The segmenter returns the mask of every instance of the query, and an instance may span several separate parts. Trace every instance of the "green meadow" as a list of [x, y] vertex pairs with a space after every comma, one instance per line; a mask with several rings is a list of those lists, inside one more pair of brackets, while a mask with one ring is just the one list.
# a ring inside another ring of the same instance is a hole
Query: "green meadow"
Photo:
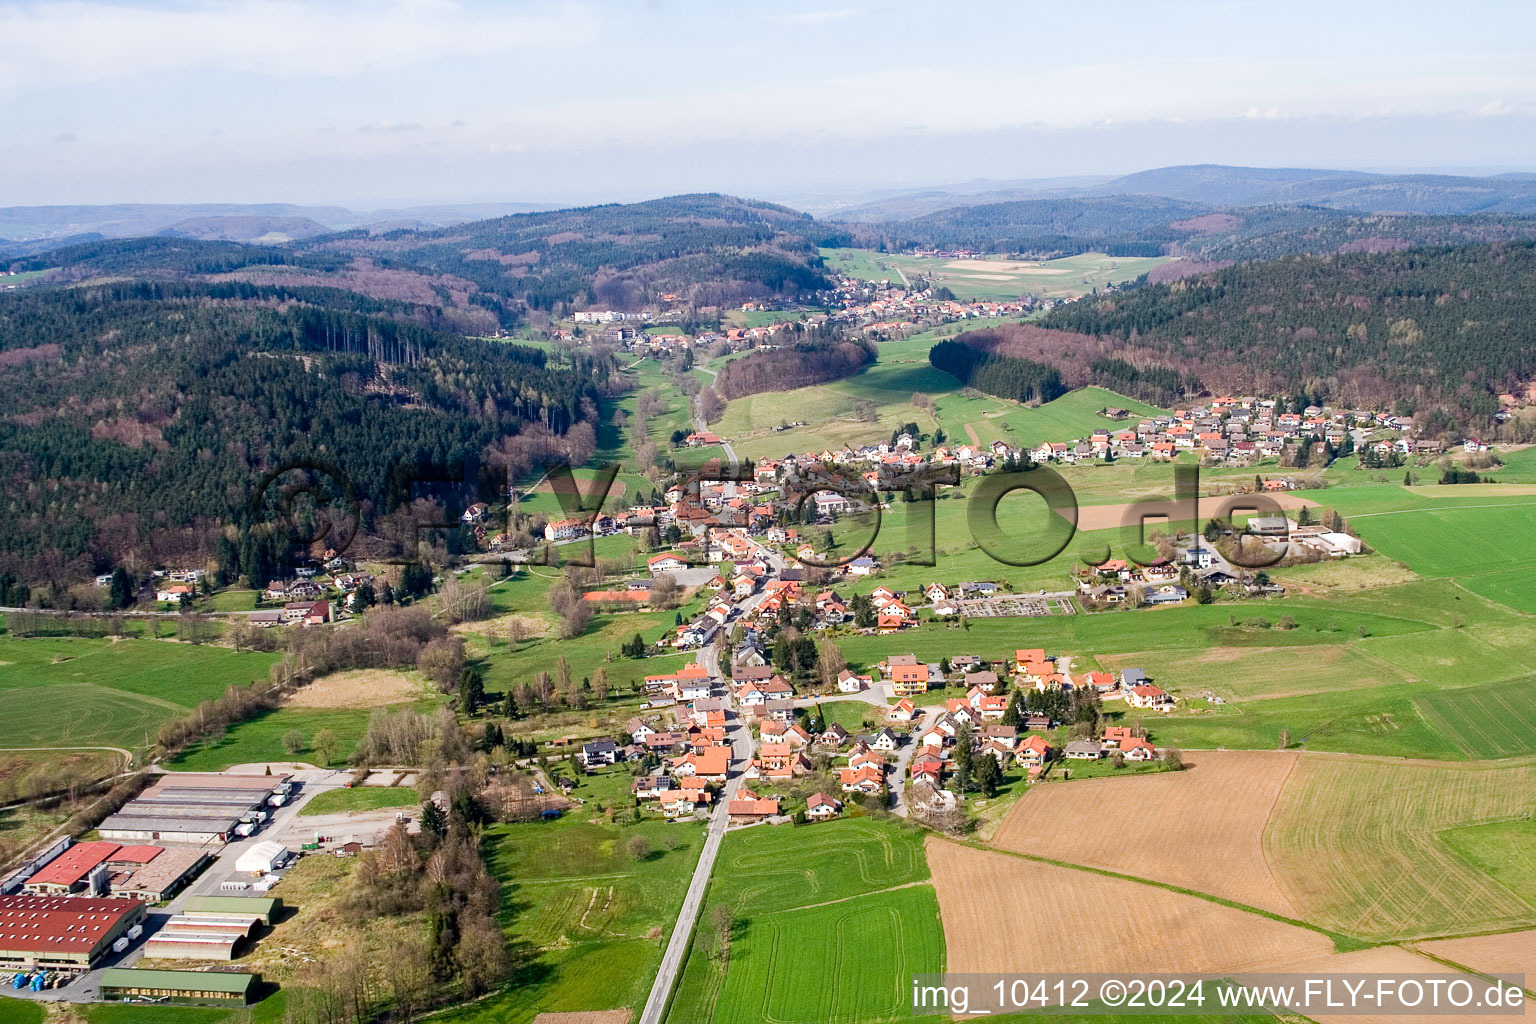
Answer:
[[220, 695], [228, 687], [266, 679], [275, 654], [238, 653], [223, 647], [138, 639], [24, 638], [0, 636], [0, 688], [7, 702], [6, 746], [76, 746], [109, 745], [141, 750], [152, 744], [162, 723], [183, 716], [203, 700]]
[[[943, 934], [929, 877], [920, 831], [887, 821], [853, 817], [800, 828], [749, 829], [727, 833], [667, 1020], [681, 1024], [751, 1020], [813, 1021], [883, 1021], [909, 1016], [908, 979], [912, 973], [942, 971], [944, 962]], [[730, 935], [718, 934], [715, 906], [730, 907]], [[827, 979], [827, 984], [798, 984], [794, 978]]]
[[[432, 1019], [463, 1024], [522, 1024], [540, 1013], [637, 1007], [644, 1002], [702, 845], [702, 829], [655, 820], [623, 825], [608, 821], [602, 809], [630, 806], [629, 773], [620, 771], [587, 777], [574, 794], [588, 802], [556, 820], [489, 826], [482, 842], [483, 857], [502, 887], [502, 923], [520, 966], [509, 987], [474, 1004], [447, 1011]], [[639, 855], [629, 847], [636, 838], [645, 840], [646, 850]]]
[[1075, 298], [1104, 286], [1131, 281], [1170, 259], [1166, 257], [1114, 257], [1099, 253], [1086, 253], [1050, 260], [1013, 260], [1002, 256], [962, 260], [883, 253], [854, 249], [821, 249], [827, 268], [835, 273], [874, 282], [886, 280], [897, 287], [917, 276], [949, 289], [961, 300], [1014, 299], [1028, 295], [1046, 298]]

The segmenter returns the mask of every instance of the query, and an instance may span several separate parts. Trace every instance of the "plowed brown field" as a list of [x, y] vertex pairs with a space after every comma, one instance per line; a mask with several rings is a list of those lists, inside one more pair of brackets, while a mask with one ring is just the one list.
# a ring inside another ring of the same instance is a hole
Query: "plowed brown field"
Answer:
[[1526, 974], [1526, 988], [1536, 987], [1536, 930], [1424, 942], [1413, 945], [1435, 956], [1479, 972], [1496, 975], [1519, 973]]
[[1201, 899], [1133, 882], [929, 838], [927, 853], [945, 932], [949, 972], [1164, 972], [1275, 970], [1286, 964], [1327, 957], [1334, 945], [1325, 935]]
[[1296, 752], [1203, 751], [1186, 754], [1187, 771], [1038, 785], [1008, 813], [994, 840], [995, 847], [1133, 875], [1211, 894], [1290, 917], [1299, 916], [1280, 890], [1265, 858], [1262, 836], [1272, 809], [1299, 756]]

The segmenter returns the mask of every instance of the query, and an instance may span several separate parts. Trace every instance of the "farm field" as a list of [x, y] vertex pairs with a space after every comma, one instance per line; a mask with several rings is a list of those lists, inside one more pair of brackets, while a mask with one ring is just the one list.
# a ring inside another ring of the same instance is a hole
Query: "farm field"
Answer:
[[1471, 682], [1491, 682], [1536, 674], [1536, 663], [1530, 663], [1521, 656], [1527, 652], [1502, 648], [1483, 638], [1483, 630], [1488, 629], [1490, 637], [1505, 638], [1496, 627], [1473, 627], [1452, 629], [1401, 637], [1367, 639], [1359, 642], [1358, 647], [1369, 655], [1395, 665], [1411, 679], [1419, 679], [1444, 685], [1465, 685]]
[[[432, 1019], [460, 1024], [522, 1024], [542, 1012], [583, 1011], [637, 1007], [643, 1003], [700, 850], [703, 830], [656, 820], [623, 826], [610, 822], [602, 809], [629, 806], [628, 773], [620, 772], [589, 777], [575, 793], [589, 802], [556, 820], [489, 826], [482, 844], [487, 863], [503, 888], [502, 920], [510, 943], [523, 963], [509, 988], [476, 1003], [454, 1009]], [[645, 839], [650, 849], [638, 859], [627, 847], [636, 836]]]
[[1536, 818], [1523, 817], [1514, 819], [1448, 829], [1441, 833], [1441, 838], [1461, 859], [1522, 896], [1536, 895]]
[[1011, 809], [991, 843], [998, 848], [1082, 866], [1105, 869], [1194, 889], [1294, 919], [1297, 911], [1278, 888], [1264, 856], [1263, 833], [1271, 811], [1301, 755], [1293, 752], [1198, 751], [1185, 755], [1186, 771], [1037, 785]]
[[1113, 257], [1099, 253], [1087, 253], [1043, 261], [996, 258], [958, 259], [891, 254], [852, 249], [825, 249], [821, 250], [830, 271], [875, 282], [886, 280], [897, 286], [917, 275], [950, 289], [959, 299], [1010, 299], [1028, 295], [1050, 298], [1078, 297], [1100, 287], [1132, 280], [1171, 259], [1167, 257]]
[[[1055, 865], [933, 838], [928, 841], [928, 855], [944, 927], [950, 973], [1059, 971], [1065, 963], [1081, 973], [1275, 970], [1299, 960], [1324, 957], [1333, 952], [1335, 943], [1324, 934], [1178, 892], [1093, 872]], [[976, 921], [1039, 921], [1042, 928], [976, 928]], [[1093, 928], [1047, 928], [1051, 921], [1092, 921]]]
[[220, 694], [229, 686], [264, 680], [277, 655], [250, 652], [238, 653], [225, 648], [148, 640], [0, 637], [0, 689], [7, 701], [6, 746], [79, 746], [108, 745], [141, 750], [152, 744], [160, 724], [183, 715], [203, 700]]
[[1414, 699], [1415, 709], [1467, 757], [1487, 759], [1510, 757], [1536, 753], [1536, 677], [1528, 677], [1519, 681], [1422, 694]]
[[[837, 1004], [801, 1003], [817, 994], [783, 980], [808, 971], [822, 976], [830, 963], [901, 961], [914, 970], [943, 970], [943, 945], [935, 946], [934, 908], [921, 832], [887, 821], [850, 817], [803, 828], [751, 829], [727, 833], [668, 1018], [674, 1024], [770, 1019], [769, 1012], [794, 1014], [783, 1019], [816, 1020], [798, 1015], [817, 1012], [840, 1014], [826, 1019], [853, 1021], [892, 1019], [898, 1015], [888, 1009], [891, 982], [902, 975], [886, 971], [848, 972], [845, 977], [862, 977]], [[718, 958], [721, 941], [710, 909], [722, 903], [732, 909], [729, 960]], [[816, 920], [820, 934], [804, 930], [801, 920]], [[902, 944], [892, 943], [893, 930], [905, 936]], [[863, 947], [847, 945], [860, 935]]]
[[774, 1021], [792, 1024], [899, 1021], [911, 1019], [911, 975], [943, 971], [945, 962], [944, 934], [937, 925], [938, 908], [932, 887], [923, 885], [862, 896], [832, 905], [755, 916], [731, 942], [729, 969], [708, 1020], [721, 1022]]
[[1536, 614], [1536, 573], [1527, 568], [1520, 568], [1463, 577], [1458, 582], [1474, 593], [1526, 613]]
[[[1264, 835], [1265, 850], [1281, 888], [1302, 919], [1347, 934], [1380, 941], [1531, 926], [1536, 923], [1536, 907], [1446, 840], [1447, 831], [1521, 818], [1536, 812], [1536, 767], [1530, 765], [1453, 764], [1304, 755], [1281, 794]], [[1529, 870], [1536, 851], [1526, 846], [1520, 866], [1502, 869], [1506, 877]]]
[[1529, 529], [1533, 512], [1532, 499], [1491, 498], [1485, 507], [1462, 502], [1450, 507], [1434, 507], [1352, 516], [1350, 521], [1369, 544], [1389, 557], [1402, 562], [1423, 577], [1458, 576], [1536, 566], [1536, 537]]
[[848, 818], [799, 829], [761, 829], [729, 833], [720, 853], [709, 902], [727, 901], [743, 915], [784, 910], [926, 880], [928, 876], [921, 831], [867, 818]]
[[1414, 947], [1434, 956], [1460, 965], [1474, 971], [1493, 974], [1512, 973], [1524, 973], [1528, 987], [1536, 976], [1536, 929], [1517, 932], [1415, 943]]
[[[1386, 686], [1408, 680], [1404, 672], [1363, 652], [1357, 644], [1339, 643], [1292, 648], [1223, 646], [1207, 648], [1196, 653], [1173, 651], [1152, 651], [1099, 656], [1105, 669], [1143, 668], [1152, 678], [1175, 682], [1182, 694], [1191, 695], [1211, 691], [1229, 700], [1252, 700], [1336, 692], [1342, 690]], [[1399, 643], [1404, 637], [1389, 637], [1387, 643]]]

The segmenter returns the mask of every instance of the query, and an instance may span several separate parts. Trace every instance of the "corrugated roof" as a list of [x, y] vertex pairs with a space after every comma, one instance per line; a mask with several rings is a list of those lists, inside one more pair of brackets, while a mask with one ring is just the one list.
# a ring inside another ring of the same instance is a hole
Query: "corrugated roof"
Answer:
[[208, 895], [192, 897], [186, 903], [184, 913], [194, 912], [226, 914], [247, 912], [268, 917], [276, 912], [282, 906], [280, 898], [270, 897]]
[[162, 970], [131, 968], [108, 968], [102, 972], [101, 987], [180, 989], [191, 991], [214, 991], [235, 994], [248, 994], [259, 975], [238, 972]]
[[0, 949], [34, 952], [89, 952], [95, 949], [127, 915], [142, 911], [143, 904], [133, 899], [109, 898], [97, 899], [66, 896], [23, 895], [0, 896]]
[[28, 885], [40, 884], [71, 886], [83, 879], [98, 865], [106, 861], [110, 856], [121, 848], [119, 843], [107, 841], [93, 841], [74, 844], [26, 880]]

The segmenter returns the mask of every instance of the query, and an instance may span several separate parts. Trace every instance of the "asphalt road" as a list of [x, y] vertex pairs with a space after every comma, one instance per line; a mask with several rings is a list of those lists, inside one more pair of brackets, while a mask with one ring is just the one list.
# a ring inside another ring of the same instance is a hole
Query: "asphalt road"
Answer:
[[[716, 804], [707, 825], [705, 842], [670, 937], [649, 996], [639, 1018], [639, 1024], [661, 1024], [666, 1006], [680, 970], [699, 915], [718, 852], [729, 822], [728, 806], [742, 785], [742, 773], [751, 757], [751, 734], [739, 716], [732, 716], [729, 730], [732, 746], [732, 759], [729, 776], [722, 797]], [[697, 661], [714, 675], [719, 673], [718, 651], [711, 645], [699, 651]]]

